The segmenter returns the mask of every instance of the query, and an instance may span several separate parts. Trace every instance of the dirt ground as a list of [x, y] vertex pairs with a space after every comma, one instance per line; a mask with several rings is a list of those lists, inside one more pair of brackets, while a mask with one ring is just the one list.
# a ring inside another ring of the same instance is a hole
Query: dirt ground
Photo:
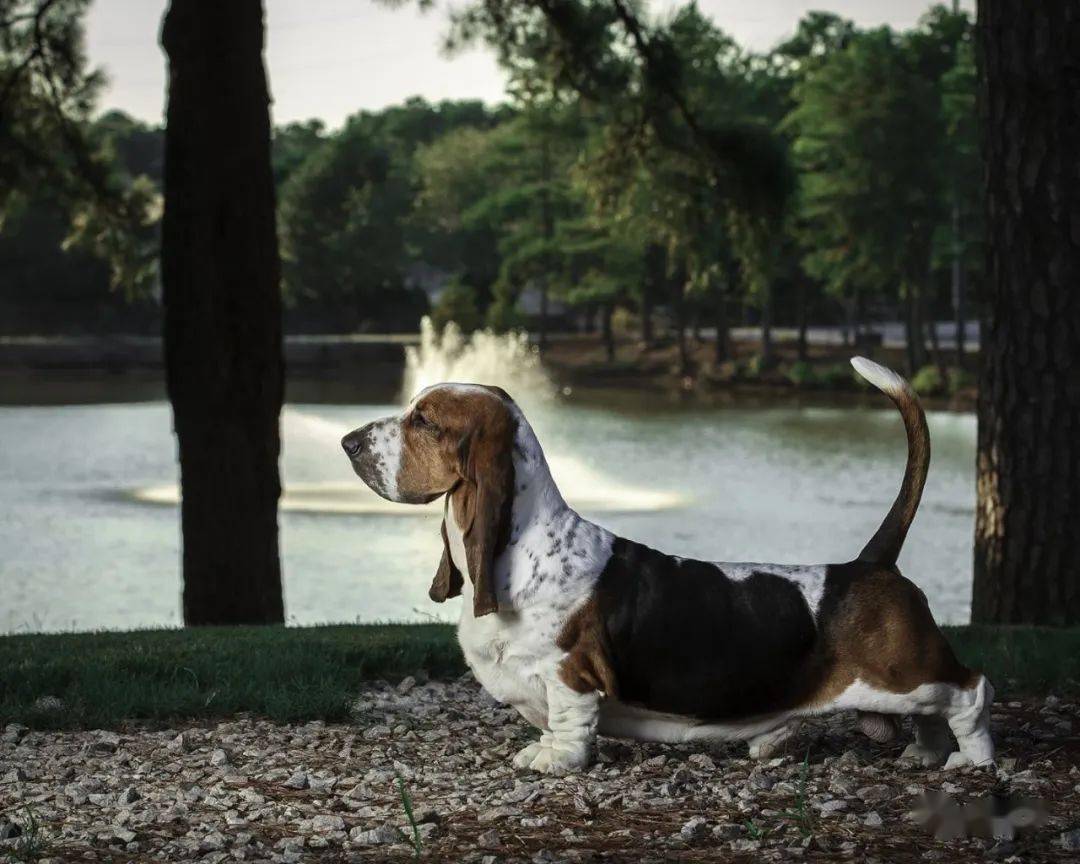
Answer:
[[[472, 862], [853, 860], [862, 862], [953, 861], [1076, 861], [1080, 856], [1080, 744], [1077, 705], [1049, 699], [997, 703], [993, 717], [999, 768], [944, 773], [895, 762], [910, 733], [891, 745], [872, 745], [845, 716], [805, 724], [786, 756], [759, 763], [747, 760], [745, 745], [686, 746], [638, 745], [601, 738], [598, 764], [582, 775], [554, 778], [516, 772], [510, 758], [536, 734], [511, 710], [497, 706], [466, 676], [457, 681], [372, 686], [358, 695], [354, 724], [283, 726], [244, 716], [213, 725], [44, 733], [10, 725], [0, 737], [0, 838], [0, 860], [55, 861], [374, 861], [411, 859]], [[1011, 841], [977, 838], [939, 841], [912, 815], [924, 790], [941, 790], [963, 803], [995, 791], [1043, 799], [1049, 814], [1046, 823]]]

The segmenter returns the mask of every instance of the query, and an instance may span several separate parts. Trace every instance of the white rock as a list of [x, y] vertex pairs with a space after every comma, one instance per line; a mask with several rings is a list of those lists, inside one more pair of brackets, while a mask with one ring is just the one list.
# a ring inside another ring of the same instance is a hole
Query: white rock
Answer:
[[349, 834], [351, 842], [364, 846], [370, 846], [394, 844], [402, 841], [403, 837], [399, 831], [391, 826], [383, 825], [373, 829], [365, 830], [359, 827], [353, 828]]

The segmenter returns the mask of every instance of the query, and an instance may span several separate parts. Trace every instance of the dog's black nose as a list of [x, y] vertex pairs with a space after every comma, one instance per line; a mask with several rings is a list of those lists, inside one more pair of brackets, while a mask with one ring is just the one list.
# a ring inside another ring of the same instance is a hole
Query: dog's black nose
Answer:
[[342, 442], [342, 446], [346, 453], [350, 458], [354, 458], [360, 451], [361, 447], [359, 429], [343, 437]]

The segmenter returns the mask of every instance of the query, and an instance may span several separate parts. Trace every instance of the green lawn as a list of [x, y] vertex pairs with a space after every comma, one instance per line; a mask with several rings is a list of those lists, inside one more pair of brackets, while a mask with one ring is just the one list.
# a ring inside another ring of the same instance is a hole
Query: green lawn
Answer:
[[[302, 628], [253, 627], [15, 636], [0, 637], [0, 725], [16, 721], [37, 728], [108, 726], [127, 719], [166, 720], [219, 717], [245, 711], [284, 721], [313, 719], [340, 720], [348, 717], [348, 702], [362, 682], [378, 679], [393, 681], [422, 672], [432, 677], [452, 677], [464, 671], [464, 665], [450, 625], [351, 625]], [[1080, 629], [960, 627], [946, 630], [963, 661], [988, 673], [1000, 695], [1047, 694], [1070, 696], [1080, 693]]]

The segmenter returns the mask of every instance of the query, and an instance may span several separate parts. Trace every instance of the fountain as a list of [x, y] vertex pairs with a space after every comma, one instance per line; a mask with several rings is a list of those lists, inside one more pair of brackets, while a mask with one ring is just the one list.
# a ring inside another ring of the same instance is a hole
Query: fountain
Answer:
[[[427, 316], [422, 320], [419, 346], [406, 348], [406, 368], [401, 402], [403, 406], [424, 387], [444, 381], [502, 386], [520, 404], [544, 442], [544, 427], [568, 422], [568, 410], [557, 401], [557, 390], [524, 333], [497, 334], [484, 330], [466, 336], [452, 323], [439, 335]], [[418, 516], [442, 514], [442, 500], [425, 506], [403, 505], [381, 499], [351, 474], [338, 446], [342, 436], [361, 422], [386, 413], [385, 409], [349, 412], [350, 419], [338, 419], [344, 412], [339, 408], [288, 405], [281, 414], [285, 479], [281, 510], [310, 513]], [[659, 490], [634, 488], [604, 476], [575, 455], [548, 448], [547, 455], [554, 476], [570, 504], [586, 512], [638, 512], [672, 508], [685, 502], [677, 495]], [[133, 498], [144, 503], [177, 505], [179, 498], [176, 484], [162, 484], [134, 490]]]

